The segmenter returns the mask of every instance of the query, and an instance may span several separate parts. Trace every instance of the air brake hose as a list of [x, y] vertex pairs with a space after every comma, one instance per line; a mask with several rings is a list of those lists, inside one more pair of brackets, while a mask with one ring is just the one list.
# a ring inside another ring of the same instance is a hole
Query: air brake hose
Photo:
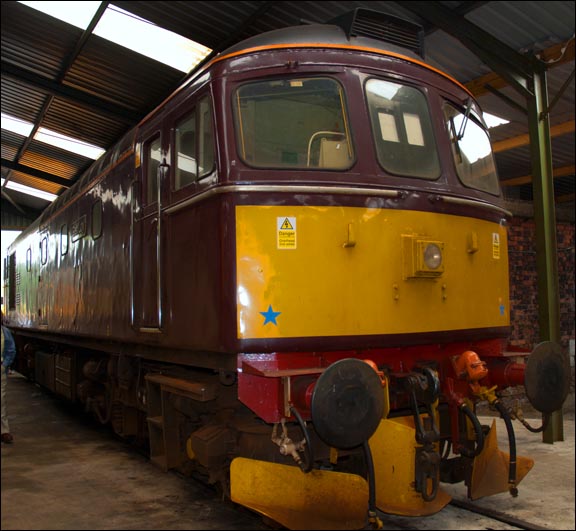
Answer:
[[467, 457], [475, 457], [479, 455], [482, 450], [484, 446], [484, 433], [481, 424], [477, 417], [468, 406], [464, 402], [460, 408], [465, 415], [466, 415], [473, 425], [476, 437], [476, 446], [474, 450], [469, 449], [461, 446], [460, 453]]
[[512, 496], [516, 497], [518, 495], [518, 491], [516, 487], [516, 444], [514, 430], [510, 416], [505, 406], [497, 399], [493, 404], [499, 412], [505, 423], [507, 431], [509, 444], [509, 477], [508, 481], [509, 485], [509, 490]]
[[539, 433], [543, 431], [547, 428], [551, 415], [550, 413], [542, 413], [542, 422], [541, 426], [537, 428], [533, 428], [525, 419], [517, 415], [518, 420], [523, 424], [526, 429], [533, 433]]
[[383, 525], [380, 519], [377, 515], [375, 485], [375, 473], [371, 450], [368, 441], [364, 441], [363, 446], [364, 455], [368, 471], [368, 476], [369, 496], [368, 507], [369, 523], [373, 529], [382, 529]]
[[306, 425], [300, 414], [296, 408], [292, 406], [290, 410], [297, 420], [299, 424], [305, 438], [306, 444], [304, 452], [305, 456], [305, 464], [301, 462], [299, 465], [301, 469], [304, 473], [308, 473], [312, 470], [314, 461], [313, 454], [313, 449], [312, 449], [310, 436]]

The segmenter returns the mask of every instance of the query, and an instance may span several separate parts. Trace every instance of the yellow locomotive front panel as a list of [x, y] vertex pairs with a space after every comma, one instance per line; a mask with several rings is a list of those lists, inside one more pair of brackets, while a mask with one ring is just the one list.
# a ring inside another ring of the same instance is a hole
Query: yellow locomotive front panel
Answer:
[[509, 327], [507, 237], [504, 225], [479, 219], [420, 211], [376, 208], [309, 206], [236, 206], [237, 275], [237, 322], [239, 339], [313, 337], [405, 334], [502, 327]]

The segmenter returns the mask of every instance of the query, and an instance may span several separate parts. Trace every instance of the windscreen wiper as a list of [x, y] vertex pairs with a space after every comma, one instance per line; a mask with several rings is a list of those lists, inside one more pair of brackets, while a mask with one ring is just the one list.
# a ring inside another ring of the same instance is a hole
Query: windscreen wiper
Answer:
[[457, 141], [459, 141], [463, 138], [466, 126], [468, 122], [473, 103], [472, 98], [468, 98], [466, 105], [466, 109], [465, 111], [464, 118], [460, 127], [460, 130], [456, 138]]
[[449, 120], [451, 135], [452, 143], [453, 143], [456, 156], [460, 165], [463, 161], [462, 156], [461, 150], [459, 144], [459, 138], [457, 134], [455, 128], [454, 119], [453, 117]]

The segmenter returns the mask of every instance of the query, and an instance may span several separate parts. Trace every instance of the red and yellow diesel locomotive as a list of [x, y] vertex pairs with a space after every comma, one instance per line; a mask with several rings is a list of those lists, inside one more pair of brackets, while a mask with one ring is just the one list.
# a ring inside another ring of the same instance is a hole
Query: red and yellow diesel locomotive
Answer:
[[[527, 394], [537, 408], [547, 414], [561, 406], [568, 387], [558, 346], [539, 344], [525, 365], [510, 362], [503, 351], [510, 328], [506, 219], [487, 129], [477, 104], [463, 85], [422, 61], [420, 27], [379, 13], [360, 10], [333, 23], [282, 29], [243, 41], [212, 60], [103, 156], [10, 247], [6, 265], [7, 322], [15, 334], [22, 371], [53, 392], [80, 403], [121, 435], [148, 442], [151, 459], [161, 467], [196, 474], [222, 486], [232, 499], [290, 528], [351, 529], [380, 524], [375, 510], [402, 515], [428, 515], [450, 502], [441, 482], [464, 482], [471, 498], [511, 490], [531, 468], [531, 459], [516, 457], [510, 420], [497, 395], [500, 388], [527, 383]], [[499, 408], [509, 428], [511, 458], [496, 448], [495, 428], [480, 425], [474, 405], [482, 399]]]

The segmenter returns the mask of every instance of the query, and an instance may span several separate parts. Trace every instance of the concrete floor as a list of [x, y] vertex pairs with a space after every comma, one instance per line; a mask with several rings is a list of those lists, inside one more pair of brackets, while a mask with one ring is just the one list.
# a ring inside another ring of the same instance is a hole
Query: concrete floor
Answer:
[[[192, 480], [173, 473], [164, 473], [107, 430], [16, 374], [11, 374], [8, 384], [8, 411], [15, 443], [1, 447], [1, 530], [96, 529], [228, 529], [267, 529], [259, 516], [219, 499], [214, 492]], [[533, 457], [536, 465], [520, 485], [518, 498], [503, 494], [476, 501], [477, 505], [491, 508], [549, 529], [575, 529], [574, 505], [575, 495], [574, 407], [572, 394], [571, 403], [564, 415], [565, 441], [551, 445], [541, 443], [541, 434], [531, 434], [515, 423], [519, 454]], [[508, 525], [449, 506], [437, 514], [426, 518], [405, 518], [382, 515], [384, 529], [518, 529]], [[503, 422], [498, 418], [499, 439], [502, 450], [507, 451], [506, 435]], [[455, 498], [465, 499], [465, 487], [461, 484], [447, 487]]]
[[1, 446], [1, 530], [23, 530], [176, 529], [202, 530], [219, 529], [241, 530], [266, 529], [260, 517], [221, 501], [214, 492], [195, 481], [173, 473], [165, 473], [107, 429], [63, 402], [16, 374], [11, 374], [8, 384], [8, 408], [11, 432], [14, 436], [14, 444]]

